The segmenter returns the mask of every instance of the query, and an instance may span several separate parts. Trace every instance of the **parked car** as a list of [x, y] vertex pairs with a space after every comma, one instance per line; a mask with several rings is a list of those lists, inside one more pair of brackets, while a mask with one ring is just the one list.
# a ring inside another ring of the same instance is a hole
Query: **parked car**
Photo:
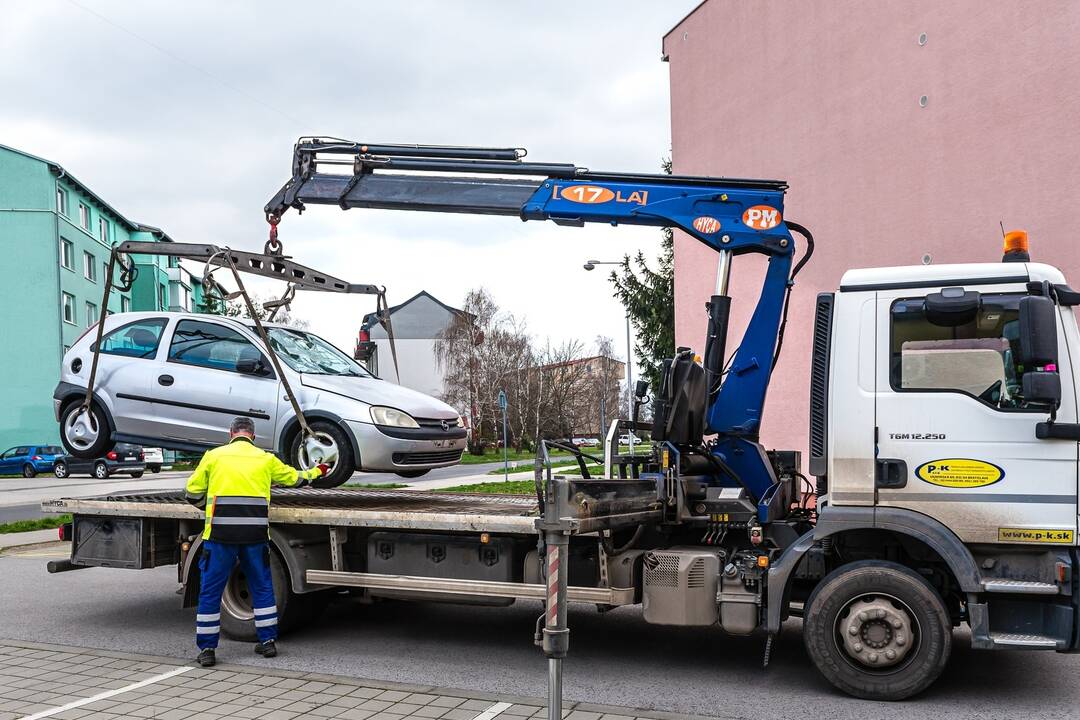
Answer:
[[163, 450], [159, 447], [144, 447], [143, 452], [146, 465], [146, 469], [152, 473], [157, 473], [161, 471], [164, 460]]
[[357, 469], [418, 477], [433, 468], [457, 464], [465, 447], [466, 429], [455, 409], [432, 397], [377, 378], [343, 352], [312, 333], [274, 324], [266, 325], [271, 343], [314, 435], [305, 439], [277, 372], [249, 320], [170, 312], [115, 313], [106, 318], [93, 401], [87, 412], [80, 412], [92, 361], [96, 331], [84, 333], [63, 357], [60, 382], [54, 392], [54, 407], [64, 445], [71, 455], [83, 458], [101, 458], [118, 441], [195, 453], [225, 442], [231, 419], [239, 414], [255, 420], [256, 445], [275, 452], [295, 466], [304, 469], [326, 462], [333, 470], [318, 483], [326, 488], [343, 484]]
[[600, 440], [596, 438], [582, 438], [580, 443], [577, 443], [583, 447], [598, 447], [602, 444]]
[[124, 443], [117, 443], [113, 448], [100, 458], [85, 459], [70, 455], [65, 455], [56, 459], [52, 469], [56, 478], [66, 478], [72, 475], [87, 474], [99, 479], [104, 479], [117, 474], [125, 474], [135, 478], [141, 477], [146, 469], [143, 450], [140, 446]]
[[629, 445], [632, 441], [635, 445], [644, 442], [635, 435], [628, 433], [619, 436], [619, 445]]
[[63, 448], [52, 445], [26, 445], [13, 447], [0, 454], [0, 475], [21, 474], [25, 477], [30, 478], [34, 477], [40, 472], [51, 472], [55, 458], [63, 454]]

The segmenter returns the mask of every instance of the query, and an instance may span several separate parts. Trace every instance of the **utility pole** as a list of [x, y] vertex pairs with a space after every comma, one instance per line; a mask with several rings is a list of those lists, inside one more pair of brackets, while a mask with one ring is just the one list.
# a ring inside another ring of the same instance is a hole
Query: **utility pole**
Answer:
[[504, 460], [504, 482], [508, 480], [508, 463], [507, 430], [507, 412], [508, 402], [506, 394], [501, 388], [498, 397], [498, 402], [502, 415], [502, 440]]

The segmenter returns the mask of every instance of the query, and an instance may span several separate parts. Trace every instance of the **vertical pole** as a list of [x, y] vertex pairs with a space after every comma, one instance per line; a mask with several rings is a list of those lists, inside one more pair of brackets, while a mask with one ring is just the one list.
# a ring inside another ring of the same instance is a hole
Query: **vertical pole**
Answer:
[[[633, 417], [633, 386], [632, 363], [631, 326], [629, 310], [626, 315], [627, 360], [627, 388], [626, 392], [628, 403], [628, 414]], [[629, 453], [633, 456], [634, 450], [635, 428], [631, 428], [628, 433], [629, 437]]]
[[503, 446], [504, 464], [504, 481], [508, 481], [508, 459], [507, 436], [507, 415], [506, 408], [503, 406], [502, 413]]
[[598, 434], [601, 442], [602, 452], [606, 454], [606, 432], [605, 428], [606, 418], [606, 393], [609, 388], [605, 385], [602, 389], [602, 394], [600, 400], [600, 419], [598, 427]]
[[568, 564], [566, 560], [569, 538], [566, 532], [554, 526], [545, 531], [547, 578], [547, 594], [545, 620], [545, 627], [543, 633], [543, 649], [549, 660], [548, 697], [548, 720], [562, 720], [562, 682], [563, 672], [562, 663], [568, 651], [569, 630], [567, 626], [566, 597], [566, 588]]

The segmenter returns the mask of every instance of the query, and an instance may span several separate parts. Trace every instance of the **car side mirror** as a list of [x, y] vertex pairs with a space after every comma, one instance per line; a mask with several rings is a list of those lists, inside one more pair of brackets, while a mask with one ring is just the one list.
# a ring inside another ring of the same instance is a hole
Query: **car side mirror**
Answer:
[[242, 374], [261, 376], [265, 376], [269, 374], [261, 359], [251, 358], [242, 358], [236, 362], [236, 371]]
[[1046, 296], [1028, 296], [1021, 299], [1019, 305], [1019, 360], [1025, 370], [1022, 381], [1025, 401], [1050, 404], [1055, 409], [1060, 403], [1062, 394], [1060, 379], [1057, 369], [1058, 357], [1056, 310], [1054, 302]]

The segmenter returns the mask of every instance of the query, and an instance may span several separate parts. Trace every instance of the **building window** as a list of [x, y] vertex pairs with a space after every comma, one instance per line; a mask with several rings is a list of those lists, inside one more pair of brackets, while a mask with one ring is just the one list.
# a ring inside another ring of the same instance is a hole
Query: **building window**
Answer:
[[87, 280], [93, 282], [97, 282], [96, 265], [96, 259], [92, 253], [84, 251], [84, 274]]
[[102, 243], [109, 244], [110, 230], [108, 221], [104, 218], [99, 218], [99, 238]]
[[68, 293], [62, 293], [63, 314], [64, 322], [71, 324], [76, 324], [75, 307], [75, 300], [74, 296]]
[[79, 225], [85, 230], [89, 232], [90, 228], [90, 210], [85, 204], [81, 203], [79, 205]]
[[127, 313], [131, 311], [131, 299], [125, 296], [121, 296], [121, 312]]
[[87, 301], [85, 305], [86, 315], [86, 325], [88, 328], [94, 325], [97, 321], [97, 306], [93, 303]]
[[61, 239], [61, 264], [65, 269], [73, 270], [73, 256], [74, 250], [72, 242], [66, 239]]
[[159, 309], [164, 310], [168, 308], [168, 302], [167, 287], [164, 285], [159, 285]]
[[61, 188], [57, 186], [56, 195], [57, 211], [66, 217], [68, 213], [67, 192]]

